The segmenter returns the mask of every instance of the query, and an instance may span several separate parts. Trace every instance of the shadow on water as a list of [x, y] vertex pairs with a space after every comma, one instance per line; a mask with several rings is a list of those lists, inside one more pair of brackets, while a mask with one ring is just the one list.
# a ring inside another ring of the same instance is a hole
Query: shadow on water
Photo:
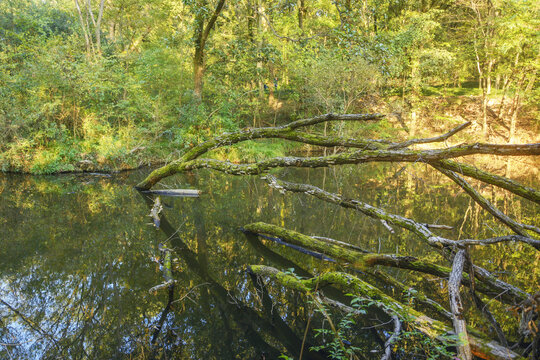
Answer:
[[[0, 265], [0, 358], [31, 359], [41, 358], [104, 359], [114, 358], [275, 359], [282, 353], [298, 358], [308, 320], [311, 316], [311, 330], [328, 326], [309, 300], [273, 284], [251, 277], [245, 270], [248, 264], [267, 264], [283, 270], [294, 268], [294, 273], [304, 278], [329, 268], [341, 267], [265, 240], [243, 234], [238, 228], [253, 221], [264, 221], [312, 235], [328, 236], [355, 244], [370, 251], [422, 256], [429, 254], [424, 244], [408, 234], [398, 231], [393, 235], [381, 224], [358, 214], [303, 196], [280, 194], [255, 177], [233, 177], [205, 171], [175, 177], [162, 185], [166, 188], [196, 188], [204, 191], [200, 198], [161, 197], [163, 205], [159, 230], [148, 215], [156, 198], [131, 189], [147, 172], [122, 173], [109, 178], [85, 175], [64, 175], [52, 177], [0, 176], [0, 247], [2, 251]], [[294, 181], [307, 182], [424, 222], [447, 224], [455, 227], [447, 237], [488, 237], [502, 230], [499, 225], [476, 208], [450, 184], [418, 165], [401, 172], [398, 166], [343, 167], [338, 170], [285, 170], [278, 176]], [[484, 258], [485, 267], [501, 270], [500, 276], [526, 288], [535, 288], [539, 278], [532, 253], [525, 247], [508, 257], [508, 248], [500, 247], [495, 256], [492, 249], [479, 249], [476, 258]], [[354, 345], [360, 347], [365, 358], [380, 358], [380, 344], [386, 334], [383, 326], [374, 330], [372, 326], [385, 322], [380, 313], [372, 312], [355, 324]], [[491, 200], [499, 205], [510, 204], [506, 209], [511, 215], [534, 223], [539, 217], [532, 204], [507, 199], [508, 195], [486, 187]], [[411, 285], [431, 292], [436, 300], [446, 302], [438, 282], [391, 268], [392, 274]], [[164, 282], [161, 249], [170, 248], [175, 285], [149, 294], [149, 289]], [[323, 340], [309, 331], [302, 358], [322, 359], [329, 355], [308, 350], [313, 345], [320, 345]]]

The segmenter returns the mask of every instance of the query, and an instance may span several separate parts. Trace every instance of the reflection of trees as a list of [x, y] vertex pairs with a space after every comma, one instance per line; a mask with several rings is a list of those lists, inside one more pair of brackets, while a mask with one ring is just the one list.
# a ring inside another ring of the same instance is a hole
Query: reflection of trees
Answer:
[[[262, 298], [263, 307], [266, 317], [261, 316], [258, 312], [232, 294], [214, 279], [207, 266], [206, 246], [201, 246], [199, 239], [198, 244], [198, 251], [194, 252], [186, 245], [164, 215], [162, 216], [160, 228], [167, 237], [168, 241], [175, 252], [185, 263], [188, 269], [199, 277], [204, 283], [208, 283], [207, 294], [212, 296], [222, 320], [222, 325], [226, 331], [225, 343], [226, 355], [230, 356], [234, 353], [230, 347], [230, 339], [234, 332], [237, 338], [247, 337], [260, 349], [264, 351], [269, 358], [277, 358], [281, 352], [273, 345], [265, 339], [269, 336], [280, 343], [292, 354], [298, 355], [302, 342], [293, 330], [282, 320], [277, 311], [273, 313], [271, 301], [266, 293], [263, 293]], [[309, 351], [306, 358], [321, 359], [326, 357]], [[153, 200], [143, 195], [150, 209], [153, 204]], [[237, 328], [231, 327], [233, 321]]]
[[[526, 301], [532, 301], [533, 296], [511, 284], [501, 281], [496, 275], [474, 263], [469, 248], [476, 246], [515, 242], [528, 244], [540, 251], [540, 228], [507, 215], [465, 180], [462, 176], [466, 176], [487, 185], [494, 185], [533, 202], [540, 203], [540, 191], [495, 174], [491, 174], [469, 165], [455, 162], [450, 159], [468, 155], [483, 154], [515, 156], [540, 155], [540, 144], [505, 145], [474, 143], [441, 148], [416, 150], [410, 149], [410, 145], [442, 142], [469, 125], [465, 123], [443, 135], [426, 139], [415, 139], [399, 143], [386, 141], [347, 139], [337, 136], [329, 136], [298, 130], [304, 127], [337, 120], [358, 121], [375, 120], [381, 118], [380, 114], [335, 115], [329, 114], [306, 119], [298, 120], [282, 126], [241, 130], [235, 133], [225, 134], [200, 144], [185, 152], [179, 159], [153, 171], [148, 177], [136, 186], [140, 189], [149, 189], [161, 180], [174, 174], [199, 169], [211, 169], [234, 175], [259, 175], [275, 168], [315, 168], [373, 162], [386, 162], [425, 163], [451, 180], [470, 197], [466, 215], [472, 210], [471, 204], [481, 207], [495, 219], [504, 230], [494, 236], [482, 239], [461, 239], [465, 216], [456, 239], [440, 235], [432, 229], [441, 229], [440, 225], [412, 219], [410, 215], [403, 216], [391, 213], [382, 208], [310, 185], [282, 181], [271, 175], [265, 176], [270, 186], [281, 192], [303, 193], [338, 206], [355, 210], [381, 223], [391, 233], [395, 233], [394, 227], [405, 229], [436, 250], [452, 264], [451, 270], [427, 273], [438, 276], [442, 279], [448, 278], [447, 287], [454, 332], [458, 336], [457, 353], [461, 359], [472, 360], [471, 348], [476, 355], [485, 358], [505, 358], [496, 352], [503, 351], [512, 359], [520, 356], [512, 353], [497, 321], [476, 293], [476, 282], [497, 292], [492, 301], [504, 299], [500, 294], [511, 295], [506, 301], [512, 301], [524, 316], [532, 310], [524, 305]], [[261, 138], [280, 138], [307, 144], [346, 149], [330, 155], [315, 157], [279, 157], [241, 164], [199, 157], [211, 150], [241, 142]], [[497, 349], [488, 349], [471, 330], [467, 329], [460, 291], [462, 283], [468, 286], [477, 308], [496, 331], [502, 345]], [[275, 236], [280, 243], [284, 240], [296, 246], [313, 249], [313, 242], [305, 235], [305, 241], [301, 241], [302, 234], [263, 223], [246, 225], [247, 230], [262, 236]], [[322, 245], [315, 249], [323, 254], [329, 254], [354, 266], [360, 265], [355, 259], [361, 257], [360, 266], [380, 264], [381, 255], [365, 255], [359, 254], [349, 257], [343, 255], [347, 250], [335, 243]], [[279, 284], [292, 289], [304, 289], [304, 293], [318, 292], [317, 287], [298, 284], [284, 272], [273, 270], [253, 271], [257, 275], [274, 277]], [[437, 267], [421, 260], [399, 257], [400, 268], [418, 270], [417, 265]], [[375, 292], [370, 289], [358, 290], [367, 284], [356, 278], [358, 285], [357, 292], [369, 299]], [[530, 345], [521, 349], [524, 356], [529, 354], [529, 348], [540, 341], [540, 332], [535, 332]], [[398, 302], [390, 316], [406, 320], [406, 316], [397, 310], [403, 308]], [[416, 194], [419, 189], [407, 186], [408, 192]], [[430, 336], [437, 337], [420, 326], [420, 330]], [[528, 333], [521, 331], [520, 344]], [[381, 305], [392, 309], [390, 300]], [[515, 234], [506, 235], [509, 229]], [[398, 256], [391, 257], [395, 263]], [[531, 357], [538, 356], [534, 350]]]
[[[56, 337], [63, 347], [67, 357], [80, 358], [87, 352], [90, 358], [146, 357], [150, 351], [151, 337], [167, 302], [167, 291], [160, 291], [157, 296], [147, 294], [149, 289], [162, 281], [158, 268], [148, 259], [157, 253], [156, 230], [149, 224], [148, 209], [125, 183], [134, 184], [142, 174], [121, 174], [114, 179], [86, 177], [20, 177], [0, 178], [4, 190], [0, 197], [0, 225], [3, 231], [0, 241], [3, 257], [0, 263], [2, 298]], [[252, 251], [252, 247], [237, 230], [240, 225], [261, 220], [312, 235], [324, 235], [351, 242], [373, 252], [397, 252], [440, 263], [444, 259], [410, 235], [397, 229], [392, 235], [378, 222], [307, 196], [295, 196], [270, 189], [259, 179], [232, 177], [205, 171], [177, 179], [182, 184], [168, 183], [177, 187], [190, 182], [205, 193], [200, 199], [165, 199], [167, 217], [182, 226], [178, 234], [188, 248], [197, 250], [199, 241], [206, 242], [207, 271], [221, 287], [265, 318], [261, 299], [255, 294], [251, 279], [238, 271], [248, 264], [267, 264], [283, 269], [294, 267], [297, 274], [307, 277], [297, 264], [308, 270], [324, 271], [329, 265], [275, 244], [266, 244], [265, 249], [272, 252]], [[407, 216], [422, 222], [436, 222], [455, 226], [446, 236], [457, 238], [469, 202], [436, 173], [418, 164], [409, 166], [391, 180], [388, 176], [402, 168], [389, 164], [381, 167], [367, 164], [361, 167], [361, 177], [357, 167], [350, 166], [337, 169], [303, 170], [287, 169], [285, 176], [298, 182], [308, 177], [313, 184], [333, 192], [343, 189], [343, 195], [382, 207], [388, 212], [399, 213], [406, 204]], [[267, 349], [267, 343], [279, 352], [287, 350], [268, 331], [259, 331], [260, 337], [265, 343], [248, 342], [248, 337], [225, 306], [218, 306], [213, 294], [204, 295], [207, 284], [193, 290], [189, 297], [173, 305], [158, 339], [158, 357], [166, 354], [181, 354], [187, 358], [230, 358], [232, 353], [249, 359], [257, 349]], [[502, 270], [501, 279], [534, 291], [540, 265], [532, 248], [519, 244], [513, 249], [501, 244], [475, 249], [473, 255], [481, 265], [491, 270]], [[302, 335], [310, 309], [303, 299], [268, 281], [265, 286], [274, 303], [273, 313], [278, 312], [296, 334]], [[473, 204], [462, 229], [462, 238], [474, 236], [488, 237], [499, 230], [497, 223]], [[431, 294], [434, 300], [444, 303], [446, 294], [432, 278], [392, 269], [388, 272], [406, 285]], [[6, 308], [0, 306], [3, 323], [1, 342], [11, 341], [8, 330], [21, 341], [33, 341], [41, 337], [26, 326]], [[182, 298], [189, 289], [205, 282], [179, 258], [175, 263], [176, 298]], [[52, 357], [59, 352], [50, 344], [38, 343], [32, 348], [28, 345], [9, 348], [15, 358], [34, 358], [45, 352]], [[506, 333], [516, 333], [515, 317], [502, 305], [490, 301], [489, 305]], [[538, 216], [533, 204], [509, 200], [510, 216], [521, 212], [521, 221], [534, 223]], [[0, 358], [9, 358], [5, 348], [0, 348]], [[206, 229], [197, 235], [199, 224], [204, 221]], [[481, 324], [483, 317], [475, 315], [471, 318]], [[392, 287], [383, 284], [388, 293], [392, 293]], [[491, 187], [485, 187], [482, 194], [488, 194]], [[356, 334], [360, 338], [368, 336], [361, 332]], [[206, 311], [202, 305], [203, 299], [207, 301]]]

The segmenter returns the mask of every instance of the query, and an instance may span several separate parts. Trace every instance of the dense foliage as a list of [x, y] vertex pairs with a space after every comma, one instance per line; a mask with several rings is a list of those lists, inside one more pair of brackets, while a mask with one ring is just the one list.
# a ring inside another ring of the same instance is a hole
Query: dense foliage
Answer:
[[[5, 0], [0, 5], [0, 167], [4, 170], [44, 173], [75, 170], [128, 168], [152, 161], [162, 161], [210, 135], [243, 127], [272, 124], [281, 119], [327, 112], [364, 111], [388, 103], [384, 110], [414, 113], [414, 109], [425, 105], [425, 95], [478, 95], [481, 112], [477, 120], [486, 137], [502, 133], [507, 141], [514, 140], [523, 108], [538, 101], [540, 94], [537, 87], [539, 6], [535, 1], [500, 0], [446, 1], [302, 1], [243, 0], [234, 2], [211, 0], [119, 0], [69, 1]], [[281, 147], [260, 145], [257, 149], [247, 148], [237, 156], [253, 156], [261, 151], [280, 152]]]

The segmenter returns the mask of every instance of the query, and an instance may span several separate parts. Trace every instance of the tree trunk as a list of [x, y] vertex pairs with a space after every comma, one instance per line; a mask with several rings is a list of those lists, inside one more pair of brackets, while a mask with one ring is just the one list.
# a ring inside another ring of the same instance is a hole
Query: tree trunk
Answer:
[[83, 18], [81, 9], [78, 0], [75, 0], [76, 7], [79, 17], [80, 24], [82, 29], [85, 40], [87, 54], [90, 54], [91, 52], [92, 47], [90, 38], [87, 30], [87, 26]]
[[195, 100], [202, 101], [203, 79], [205, 67], [204, 54], [205, 47], [210, 33], [214, 26], [224, 6], [225, 0], [219, 0], [219, 1], [212, 15], [206, 24], [204, 24], [204, 18], [203, 14], [198, 14], [195, 19], [195, 32], [194, 36], [195, 42], [195, 51], [193, 61], [194, 93]]
[[97, 52], [101, 54], [101, 24], [103, 15], [104, 7], [104, 1], [106, 0], [101, 0], [99, 8], [98, 18], [96, 23], [95, 30], [96, 42]]
[[298, 9], [298, 24], [299, 28], [303, 31], [304, 27], [304, 22], [306, 11], [305, 4], [305, 0], [298, 0], [298, 5], [297, 3]]
[[203, 49], [197, 47], [195, 51], [193, 62], [193, 66], [194, 88], [194, 96], [197, 101], [201, 101], [202, 99], [203, 80], [204, 70], [204, 58]]

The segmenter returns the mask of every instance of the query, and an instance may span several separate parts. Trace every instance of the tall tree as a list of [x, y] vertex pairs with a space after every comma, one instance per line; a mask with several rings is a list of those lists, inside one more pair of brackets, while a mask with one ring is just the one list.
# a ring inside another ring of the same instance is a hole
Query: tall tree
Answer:
[[209, 6], [208, 1], [204, 0], [195, 3], [191, 3], [191, 9], [195, 14], [194, 33], [195, 51], [193, 59], [194, 96], [200, 100], [202, 97], [203, 83], [203, 79], [205, 68], [205, 47], [211, 32], [224, 7], [225, 0], [219, 0], [211, 14], [208, 11]]
[[[97, 21], [94, 15], [92, 8], [91, 0], [87, 0], [85, 4], [84, 3], [82, 8], [79, 0], [75, 0], [75, 3], [85, 41], [88, 54], [93, 53], [101, 54], [101, 26], [103, 15], [105, 0], [100, 0], [97, 17]], [[92, 36], [92, 26], [94, 29], [94, 39]], [[89, 18], [92, 22], [90, 24]]]

